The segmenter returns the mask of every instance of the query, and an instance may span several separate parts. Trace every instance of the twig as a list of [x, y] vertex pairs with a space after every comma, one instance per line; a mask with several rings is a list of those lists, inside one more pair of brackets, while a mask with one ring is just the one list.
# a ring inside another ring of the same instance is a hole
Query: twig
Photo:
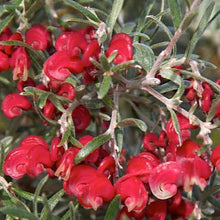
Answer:
[[158, 57], [149, 73], [146, 76], [142, 81], [142, 85], [149, 85], [154, 86], [159, 84], [160, 82], [159, 80], [155, 78], [155, 75], [160, 65], [166, 57], [170, 56], [171, 53], [174, 46], [177, 42], [183, 33], [184, 32], [183, 27], [185, 21], [195, 8], [199, 5], [200, 1], [201, 0], [194, 0], [194, 1], [189, 10], [185, 15], [179, 27], [174, 34], [174, 35], [170, 42], [166, 48], [166, 49], [161, 52]]

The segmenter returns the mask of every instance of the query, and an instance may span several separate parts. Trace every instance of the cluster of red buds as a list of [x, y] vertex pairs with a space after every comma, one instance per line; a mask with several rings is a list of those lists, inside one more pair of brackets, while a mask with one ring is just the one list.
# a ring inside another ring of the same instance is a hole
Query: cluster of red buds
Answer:
[[[31, 177], [37, 177], [45, 170], [51, 178], [57, 177], [63, 180], [63, 187], [66, 193], [77, 198], [80, 204], [85, 208], [97, 209], [113, 199], [115, 195], [120, 195], [123, 206], [117, 218], [119, 220], [125, 217], [139, 219], [147, 218], [164, 220], [168, 213], [175, 218], [187, 219], [196, 207], [194, 203], [184, 198], [183, 192], [191, 192], [194, 185], [198, 185], [203, 191], [215, 166], [220, 171], [220, 145], [211, 152], [211, 164], [204, 153], [199, 154], [201, 146], [189, 139], [191, 135], [191, 130], [198, 127], [191, 124], [189, 119], [177, 113], [180, 134], [178, 134], [171, 118], [166, 124], [165, 129], [159, 136], [153, 133], [147, 133], [143, 140], [144, 151], [128, 159], [124, 175], [116, 181], [118, 161], [102, 146], [91, 153], [78, 164], [74, 162], [79, 151], [94, 138], [89, 135], [80, 136], [86, 129], [92, 120], [89, 110], [80, 103], [72, 111], [71, 115], [78, 137], [79, 146], [70, 146], [70, 142], [65, 146], [61, 146], [62, 134], [58, 133], [53, 139], [50, 147], [44, 139], [35, 135], [30, 135], [23, 139], [18, 147], [9, 152], [4, 163], [4, 173], [15, 179], [20, 179], [26, 174]], [[64, 30], [58, 37], [53, 45], [50, 34], [41, 24], [32, 26], [26, 33], [24, 41], [20, 33], [13, 33], [7, 28], [0, 34], [0, 41], [6, 41], [13, 40], [25, 42], [36, 50], [47, 50], [50, 55], [43, 65], [43, 83], [37, 84], [34, 79], [28, 77], [28, 70], [31, 66], [31, 59], [23, 46], [0, 46], [0, 71], [7, 71], [10, 66], [13, 70], [13, 79], [18, 81], [17, 86], [18, 92], [24, 92], [25, 87], [32, 87], [42, 91], [49, 91], [59, 96], [63, 96], [71, 102], [75, 99], [75, 86], [65, 81], [73, 74], [82, 74], [82, 80], [85, 85], [93, 83], [96, 79], [98, 70], [91, 61], [91, 58], [98, 62], [103, 47], [98, 42], [95, 29], [89, 26], [84, 29], [74, 30]], [[114, 51], [118, 51], [112, 62], [117, 65], [133, 59], [132, 41], [130, 36], [124, 33], [120, 33], [113, 36], [105, 53], [108, 58]], [[209, 112], [214, 93], [207, 83], [201, 83], [202, 97], [196, 87], [198, 83], [195, 79], [191, 79], [191, 85], [187, 87], [185, 95], [191, 104], [198, 102], [204, 114]], [[6, 96], [2, 103], [2, 109], [5, 116], [11, 119], [21, 115], [23, 110], [35, 109], [30, 100], [19, 93], [14, 93]], [[55, 120], [62, 114], [48, 98], [41, 113], [48, 119]], [[214, 117], [220, 117], [220, 101], [216, 112]], [[215, 82], [220, 86], [220, 79]], [[174, 66], [173, 68], [180, 69], [181, 67]], [[126, 162], [125, 157], [120, 160]]]

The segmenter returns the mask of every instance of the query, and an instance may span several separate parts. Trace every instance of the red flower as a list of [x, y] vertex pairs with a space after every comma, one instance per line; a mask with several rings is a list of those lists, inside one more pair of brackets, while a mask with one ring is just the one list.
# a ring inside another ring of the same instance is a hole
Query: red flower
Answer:
[[210, 159], [211, 159], [212, 164], [220, 171], [220, 145], [218, 145], [213, 151]]
[[146, 213], [149, 220], [165, 220], [167, 212], [167, 202], [163, 200], [157, 200], [152, 202], [147, 206], [147, 208]]
[[176, 162], [171, 161], [169, 162], [161, 163], [161, 164], [154, 168], [149, 176], [149, 185], [152, 192], [154, 196], [155, 196], [159, 199], [163, 199], [162, 200], [170, 198], [176, 194], [177, 192], [177, 188], [181, 182], [180, 183], [180, 179], [182, 176], [182, 169], [180, 165]]
[[97, 175], [97, 172], [95, 168], [89, 165], [83, 164], [85, 165], [79, 165], [75, 166], [72, 168], [70, 178], [66, 181], [64, 181], [63, 187], [66, 192], [71, 195], [78, 197], [80, 204], [84, 206], [86, 208], [93, 208], [95, 211], [99, 207], [103, 205], [103, 202], [106, 202], [110, 200], [114, 197], [115, 193], [114, 192], [114, 188], [111, 183], [105, 176], [101, 176]]
[[115, 173], [115, 166], [116, 168], [115, 159], [111, 156], [108, 156], [104, 157], [104, 158], [99, 165], [97, 169], [97, 173], [101, 175], [103, 175], [107, 177], [108, 177], [113, 174]]
[[145, 183], [149, 182], [148, 181], [149, 174], [150, 174], [152, 169], [158, 165], [159, 165], [159, 160], [152, 154], [148, 152], [144, 152], [138, 154], [131, 159], [130, 160], [128, 163], [126, 171], [126, 174], [133, 174], [137, 177], [138, 177]]
[[20, 80], [26, 81], [28, 77], [28, 69], [30, 68], [31, 64], [31, 63], [30, 59], [28, 55], [23, 47], [19, 47], [12, 55], [10, 61], [10, 66], [13, 70], [13, 80], [22, 79]]
[[[0, 34], [0, 41], [7, 41], [10, 37], [12, 34], [11, 30], [7, 27], [5, 27]], [[4, 45], [0, 45], [0, 51], [4, 51], [5, 46]]]
[[5, 174], [10, 176], [15, 179], [19, 179], [23, 177], [26, 173], [31, 177], [35, 177], [40, 175], [39, 174], [46, 168], [50, 167], [54, 164], [51, 160], [49, 152], [47, 143], [41, 137], [34, 135], [32, 135], [25, 138], [24, 138], [19, 147], [16, 148], [9, 152], [4, 162], [3, 171], [4, 169]]
[[70, 76], [71, 72], [75, 74], [79, 73], [83, 71], [83, 67], [82, 63], [80, 59], [76, 57], [73, 58], [69, 57], [67, 53], [62, 51], [60, 52], [56, 52], [51, 56], [49, 58], [44, 64], [44, 71], [47, 76], [51, 79], [57, 80], [59, 81], [63, 81], [67, 79]]
[[141, 212], [145, 207], [148, 200], [148, 194], [142, 182], [139, 178], [135, 177], [129, 177], [126, 179], [118, 179], [120, 180], [116, 183], [115, 188], [116, 194], [119, 194], [121, 197], [121, 201], [127, 206], [128, 210], [128, 212], [132, 211]]
[[[177, 116], [178, 121], [180, 129], [180, 133], [182, 141], [183, 142], [189, 138], [191, 134], [190, 131], [190, 129], [194, 129], [197, 128], [197, 127], [190, 124], [189, 119], [188, 119], [182, 115], [178, 113]], [[170, 118], [167, 123], [166, 126], [166, 132], [170, 142], [172, 142], [174, 144], [180, 144], [179, 142], [178, 135], [175, 130], [172, 119]]]
[[204, 90], [203, 91], [201, 101], [201, 107], [203, 112], [206, 113], [210, 110], [211, 104], [211, 99], [214, 94], [214, 93], [208, 83], [203, 83], [202, 85]]
[[[6, 52], [9, 56], [10, 55], [15, 51], [18, 46], [12, 45], [6, 45], [4, 46], [5, 54]], [[16, 32], [17, 33], [12, 34], [8, 40], [11, 41], [15, 41], [13, 40], [17, 41], [21, 41], [22, 43], [23, 39], [21, 35], [21, 34]]]
[[91, 118], [90, 114], [87, 108], [82, 105], [77, 106], [74, 110], [73, 109], [72, 116], [76, 132], [80, 132], [84, 130], [89, 126]]
[[25, 81], [19, 80], [17, 84], [17, 88], [19, 91], [20, 92], [24, 92], [24, 88], [28, 86], [35, 87], [35, 81], [31, 78], [27, 77], [29, 78]]
[[1, 51], [0, 52], [0, 72], [3, 71], [7, 71], [9, 68], [9, 57], [6, 55], [8, 54], [6, 54]]
[[51, 160], [55, 162], [55, 161], [59, 161], [62, 157], [65, 151], [63, 147], [64, 146], [58, 146], [60, 142], [60, 138], [57, 136], [55, 136], [52, 141], [51, 143], [51, 147], [50, 152]]
[[32, 26], [26, 33], [25, 39], [26, 43], [33, 47], [34, 49], [39, 50], [46, 50], [48, 47], [51, 41], [51, 37], [50, 34], [45, 27], [39, 24], [34, 24], [36, 25], [32, 25]]
[[[48, 118], [48, 119], [52, 119], [52, 121], [55, 117], [55, 113], [56, 109], [53, 103], [48, 100], [47, 101], [43, 109], [43, 112], [44, 116]], [[47, 122], [44, 122], [44, 124], [47, 124]]]
[[22, 110], [28, 111], [31, 107], [31, 102], [24, 96], [20, 95], [16, 93], [12, 93], [12, 94], [7, 95], [4, 99], [2, 103], [2, 110], [6, 117], [7, 117], [11, 119], [19, 116], [22, 114]]
[[63, 83], [60, 88], [58, 92], [57, 91], [57, 95], [59, 95], [64, 97], [70, 100], [73, 100], [75, 96], [75, 91], [73, 86], [69, 83]]
[[114, 36], [111, 41], [108, 49], [106, 52], [106, 56], [109, 57], [114, 50], [117, 50], [117, 55], [114, 61], [115, 64], [119, 64], [127, 61], [132, 60], [133, 56], [132, 44], [132, 40], [131, 40], [130, 36], [124, 33], [119, 33]]

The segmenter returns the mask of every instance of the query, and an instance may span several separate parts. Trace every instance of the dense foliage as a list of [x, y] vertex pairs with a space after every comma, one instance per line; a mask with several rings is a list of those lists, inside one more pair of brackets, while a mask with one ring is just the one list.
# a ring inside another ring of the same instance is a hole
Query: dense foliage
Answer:
[[[0, 151], [0, 218], [11, 219], [101, 219], [109, 220], [140, 219], [160, 220], [171, 219], [220, 219], [220, 176], [220, 146], [218, 132], [220, 113], [220, 82], [218, 66], [220, 62], [213, 59], [205, 60], [199, 49], [199, 42], [205, 42], [203, 33], [215, 33], [220, 9], [218, 1], [202, 0], [164, 0], [130, 1], [116, 0], [112, 1], [72, 0], [12, 0], [3, 2], [0, 6], [0, 84], [1, 88]], [[215, 46], [214, 39], [208, 37], [211, 42]]]

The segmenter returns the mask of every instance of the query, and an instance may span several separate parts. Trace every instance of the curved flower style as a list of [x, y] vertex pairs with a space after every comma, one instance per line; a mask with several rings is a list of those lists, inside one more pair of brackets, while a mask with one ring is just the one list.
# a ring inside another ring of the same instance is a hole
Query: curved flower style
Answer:
[[165, 220], [167, 212], [167, 202], [164, 200], [156, 200], [152, 202], [148, 205], [147, 206], [146, 213], [149, 220]]
[[18, 81], [17, 85], [17, 89], [21, 92], [24, 92], [24, 88], [28, 86], [35, 87], [35, 82], [32, 78], [28, 77], [26, 81], [21, 81], [23, 80]]
[[7, 71], [9, 68], [9, 59], [8, 55], [4, 53], [1, 51], [0, 52], [0, 72], [3, 71]]
[[171, 161], [169, 162], [161, 163], [161, 164], [154, 168], [149, 176], [149, 185], [151, 190], [155, 197], [162, 200], [170, 198], [176, 194], [177, 192], [177, 188], [180, 183], [182, 176], [182, 169], [180, 165], [176, 162]]
[[2, 110], [5, 116], [11, 119], [19, 116], [22, 114], [22, 110], [28, 111], [31, 107], [31, 102], [25, 97], [16, 93], [12, 93], [12, 94], [7, 95], [4, 99], [2, 103]]
[[121, 197], [121, 201], [127, 206], [128, 210], [128, 212], [133, 211], [140, 212], [145, 208], [148, 198], [148, 194], [144, 186], [144, 185], [140, 179], [136, 177], [130, 177], [126, 179], [121, 181], [120, 180], [116, 183], [115, 188], [116, 194], [119, 194]]
[[144, 136], [143, 143], [144, 147], [146, 151], [152, 152], [154, 153], [156, 151], [158, 139], [157, 135], [153, 133], [148, 133]]
[[97, 173], [105, 176], [108, 177], [113, 174], [115, 173], [115, 168], [116, 164], [115, 163], [115, 159], [111, 156], [108, 156], [104, 157], [104, 158], [99, 165], [97, 169]]
[[133, 174], [138, 177], [145, 183], [149, 182], [148, 181], [149, 174], [150, 174], [153, 168], [159, 165], [159, 160], [152, 154], [148, 152], [144, 152], [138, 154], [131, 159], [130, 160], [128, 163], [126, 171], [126, 174]]
[[115, 59], [114, 58], [114, 62], [116, 65], [127, 61], [132, 60], [133, 56], [132, 44], [132, 40], [131, 40], [130, 36], [124, 33], [119, 33], [114, 36], [113, 37], [110, 43], [108, 50], [106, 51], [106, 55], [107, 57], [111, 55], [111, 53], [115, 50], [117, 50], [117, 55]]
[[46, 50], [48, 47], [51, 41], [51, 37], [50, 34], [45, 27], [39, 24], [34, 24], [36, 25], [32, 25], [32, 26], [26, 33], [25, 39], [26, 43], [33, 47], [34, 49], [39, 50]]
[[48, 168], [53, 166], [53, 161], [51, 160], [49, 152], [47, 143], [41, 137], [34, 135], [32, 135], [27, 137], [21, 142], [20, 146], [10, 151], [5, 160], [3, 168], [6, 175], [8, 175], [15, 179], [19, 179], [22, 178], [27, 173], [30, 177], [34, 177], [39, 176], [40, 173], [43, 172], [44, 168]]
[[211, 105], [211, 101], [212, 97], [214, 94], [214, 93], [211, 88], [209, 84], [205, 82], [203, 84], [202, 82], [203, 89], [204, 89], [202, 94], [201, 101], [201, 107], [203, 112], [205, 113], [209, 112]]
[[114, 188], [109, 180], [104, 176], [98, 176], [97, 173], [96, 169], [90, 165], [84, 164], [82, 165], [78, 165], [73, 167], [71, 171], [70, 178], [66, 181], [64, 181], [63, 187], [66, 192], [71, 195], [78, 197], [80, 203], [86, 208], [92, 208], [95, 210], [103, 204], [103, 202], [106, 202], [110, 200], [114, 197], [115, 193], [114, 192]]
[[72, 73], [76, 74], [81, 72], [83, 71], [83, 67], [82, 63], [80, 59], [76, 57], [72, 58], [65, 52], [61, 51], [57, 51], [59, 52], [56, 52], [51, 56], [49, 58], [44, 64], [44, 71], [47, 76], [51, 79], [57, 80], [60, 81], [65, 81], [70, 75]]
[[[198, 127], [190, 124], [189, 119], [188, 119], [182, 115], [181, 114], [177, 114], [178, 123], [179, 123], [180, 130], [182, 141], [183, 142], [189, 138], [191, 134], [190, 131], [190, 129], [194, 129]], [[172, 119], [169, 119], [166, 125], [166, 132], [170, 142], [174, 144], [180, 145], [179, 141], [178, 136], [176, 132], [173, 124]]]
[[55, 47], [57, 51], [64, 51], [71, 57], [79, 57], [85, 50], [87, 46], [87, 43], [85, 38], [83, 34], [78, 31], [71, 31], [67, 32], [64, 32], [58, 36], [57, 41], [56, 39]]
[[88, 110], [85, 106], [81, 105], [78, 106], [73, 110], [72, 115], [73, 120], [76, 132], [80, 132], [84, 130], [89, 126], [91, 119], [91, 118], [90, 114]]
[[13, 70], [13, 80], [22, 79], [20, 80], [26, 81], [28, 77], [28, 69], [29, 69], [31, 65], [31, 61], [27, 53], [23, 47], [18, 47], [13, 53], [10, 59], [10, 66]]
[[[44, 116], [50, 119], [54, 119], [55, 117], [56, 108], [55, 107], [53, 103], [48, 100], [47, 99], [45, 106], [43, 108], [43, 112]], [[44, 121], [44, 124], [46, 124], [48, 123]]]
[[60, 88], [58, 92], [57, 91], [57, 95], [59, 95], [64, 97], [70, 100], [73, 100], [75, 96], [75, 91], [73, 86], [69, 83], [63, 83]]
[[66, 182], [69, 179], [72, 167], [74, 166], [74, 160], [76, 155], [79, 151], [79, 149], [75, 147], [71, 147], [67, 149], [60, 160], [58, 161], [57, 166], [58, 167], [55, 173], [55, 176], [63, 178]]
[[211, 159], [212, 164], [220, 171], [220, 145], [218, 145], [213, 151], [210, 159]]
[[59, 161], [62, 157], [65, 151], [63, 146], [58, 146], [61, 140], [60, 139], [58, 136], [55, 136], [52, 141], [51, 144], [50, 152], [51, 160], [55, 162], [55, 161]]

